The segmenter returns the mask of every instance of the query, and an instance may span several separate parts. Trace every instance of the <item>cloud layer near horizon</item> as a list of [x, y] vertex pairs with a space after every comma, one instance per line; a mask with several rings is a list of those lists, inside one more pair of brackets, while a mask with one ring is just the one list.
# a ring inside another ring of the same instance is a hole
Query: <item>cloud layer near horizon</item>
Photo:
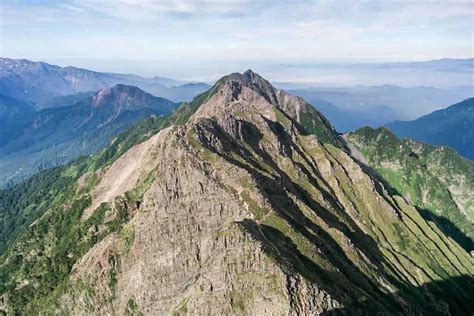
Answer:
[[197, 63], [266, 62], [282, 63], [295, 60], [302, 61], [320, 59], [343, 59], [422, 60], [446, 57], [469, 57], [473, 56], [473, 18], [474, 3], [470, 1], [327, 1], [239, 0], [197, 0], [193, 1], [173, 0], [5, 0], [0, 5], [1, 55], [34, 59], [87, 59], [130, 60]]

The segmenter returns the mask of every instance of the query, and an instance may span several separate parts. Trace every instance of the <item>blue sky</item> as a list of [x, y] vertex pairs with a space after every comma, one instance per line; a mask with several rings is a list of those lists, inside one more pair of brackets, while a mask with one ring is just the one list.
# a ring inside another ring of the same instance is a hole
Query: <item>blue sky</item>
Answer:
[[193, 1], [175, 0], [69, 0], [65, 1], [3, 0], [0, 4], [0, 52], [3, 57], [24, 58], [60, 63], [73, 63], [103, 70], [130, 71], [146, 74], [151, 71], [179, 75], [186, 69], [193, 72], [206, 65], [224, 65], [228, 68], [248, 65], [289, 63], [328, 60], [426, 60], [446, 57], [465, 58], [474, 56], [474, 2], [450, 0], [438, 1], [320, 1], [244, 0], [239, 1], [221, 0], [197, 0]]

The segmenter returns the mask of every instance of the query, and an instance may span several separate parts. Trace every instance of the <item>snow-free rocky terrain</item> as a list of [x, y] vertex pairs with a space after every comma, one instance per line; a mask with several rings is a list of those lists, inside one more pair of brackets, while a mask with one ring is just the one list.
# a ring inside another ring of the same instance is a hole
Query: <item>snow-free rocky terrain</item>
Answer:
[[[368, 167], [351, 157], [349, 148], [324, 117], [305, 101], [275, 89], [264, 79], [251, 71], [224, 77], [205, 93], [147, 129], [139, 126], [128, 133], [141, 140], [133, 147], [124, 135], [99, 154], [64, 167], [44, 190], [56, 190], [56, 197], [45, 197], [42, 213], [29, 217], [22, 231], [12, 234], [0, 262], [0, 310], [27, 314], [50, 313], [81, 315], [244, 314], [250, 315], [381, 314], [433, 314], [473, 315], [474, 267], [472, 256], [433, 222], [426, 219], [410, 201], [390, 188]], [[12, 211], [8, 214], [26, 214], [13, 202], [3, 207]], [[57, 179], [69, 179], [67, 185], [57, 189]]]

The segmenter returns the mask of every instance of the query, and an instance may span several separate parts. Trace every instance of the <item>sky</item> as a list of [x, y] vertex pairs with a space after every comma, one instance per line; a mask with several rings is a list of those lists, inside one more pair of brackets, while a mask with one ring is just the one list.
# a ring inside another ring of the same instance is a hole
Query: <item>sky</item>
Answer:
[[0, 54], [5, 57], [41, 60], [62, 65], [70, 64], [100, 70], [137, 73], [144, 75], [157, 74], [183, 78], [206, 79], [236, 69], [254, 68], [271, 69], [272, 65], [291, 64], [305, 64], [313, 62], [403, 61], [424, 60], [443, 58], [468, 58], [474, 56], [474, 2], [460, 0], [380, 1], [278, 0], [158, 0], [1, 0], [0, 5]]

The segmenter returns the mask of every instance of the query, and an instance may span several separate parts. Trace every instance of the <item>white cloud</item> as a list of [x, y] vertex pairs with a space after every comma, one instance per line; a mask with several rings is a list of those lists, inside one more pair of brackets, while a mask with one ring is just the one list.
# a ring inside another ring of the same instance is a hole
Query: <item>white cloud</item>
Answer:
[[381, 1], [341, 1], [224, 0], [74, 0], [30, 2], [25, 0], [7, 0], [0, 4], [1, 54], [15, 57], [19, 55], [39, 59], [52, 56], [84, 56], [92, 58], [103, 58], [156, 59], [173, 61], [187, 59], [199, 62], [254, 60], [284, 61], [290, 59], [341, 58], [407, 58], [466, 57], [474, 54], [472, 45], [474, 1]]
[[147, 21], [153, 20], [153, 18], [162, 17], [197, 19], [209, 17], [220, 18], [230, 18], [239, 17], [251, 13], [252, 10], [258, 6], [258, 2], [249, 0], [234, 1], [228, 0], [196, 0], [192, 1], [178, 0], [164, 0], [162, 1], [150, 0], [74, 0], [75, 5], [105, 14], [117, 18], [134, 20], [141, 19]]

